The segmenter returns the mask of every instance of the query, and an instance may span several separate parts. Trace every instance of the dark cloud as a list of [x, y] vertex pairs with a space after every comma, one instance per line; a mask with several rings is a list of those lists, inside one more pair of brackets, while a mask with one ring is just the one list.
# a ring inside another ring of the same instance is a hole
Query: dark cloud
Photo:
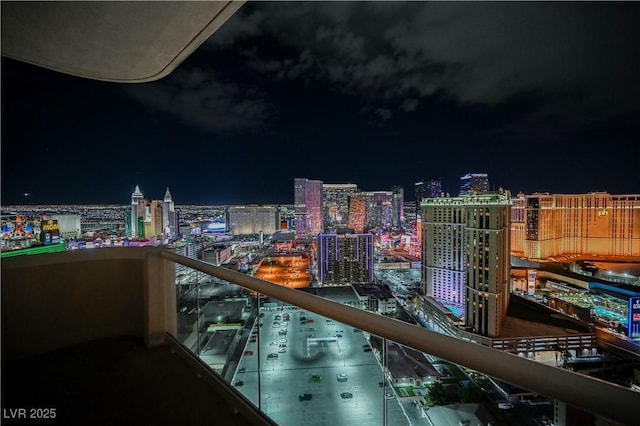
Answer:
[[124, 91], [138, 101], [150, 108], [176, 116], [184, 123], [206, 131], [229, 133], [240, 131], [257, 131], [266, 125], [270, 106], [259, 89], [252, 87], [245, 87], [233, 82], [216, 78], [213, 71], [200, 68], [178, 69], [170, 76], [157, 82], [125, 86]]
[[418, 105], [418, 101], [416, 99], [408, 98], [403, 101], [400, 107], [403, 111], [408, 112], [415, 111]]
[[383, 108], [378, 108], [373, 112], [380, 117], [385, 121], [391, 119], [393, 115], [391, 111], [389, 109]]
[[[581, 192], [603, 189], [616, 193], [637, 193], [640, 66], [638, 51], [640, 3], [572, 2], [248, 2], [168, 77], [152, 83], [124, 85], [81, 79], [2, 58], [3, 194], [20, 200], [29, 191], [33, 202], [44, 193], [61, 202], [61, 189], [67, 199], [120, 201], [136, 183], [159, 192], [168, 184], [177, 200], [206, 203], [292, 201], [292, 176], [306, 176], [332, 182], [353, 182], [366, 189], [382, 189], [401, 183], [409, 199], [414, 181], [441, 176], [447, 192], [456, 193], [459, 177], [468, 172], [489, 172], [491, 183], [518, 191]], [[177, 156], [163, 166], [149, 160], [149, 153], [188, 153], [188, 162]], [[55, 157], [25, 171], [25, 152]], [[194, 166], [193, 156], [213, 159], [214, 176], [209, 166]], [[109, 177], [86, 171], [107, 164]], [[78, 184], [78, 172], [87, 177]]]
[[591, 120], [605, 120], [638, 110], [636, 99], [640, 92], [637, 76], [640, 69], [636, 43], [640, 38], [640, 28], [637, 24], [639, 5], [569, 2], [453, 2], [287, 3], [248, 4], [208, 42], [208, 49], [233, 46], [245, 48], [241, 42], [257, 37], [268, 37], [273, 44], [287, 47], [285, 56], [280, 49], [276, 58], [267, 52], [251, 50], [247, 64], [261, 72], [270, 73], [281, 79], [324, 79], [337, 84], [346, 93], [362, 95], [370, 102], [393, 100], [401, 111], [414, 111], [419, 99], [435, 95], [446, 96], [461, 104], [500, 105], [522, 94], [533, 93], [547, 102], [539, 102], [526, 118], [525, 123], [548, 122], [550, 117], [576, 125], [587, 116]]

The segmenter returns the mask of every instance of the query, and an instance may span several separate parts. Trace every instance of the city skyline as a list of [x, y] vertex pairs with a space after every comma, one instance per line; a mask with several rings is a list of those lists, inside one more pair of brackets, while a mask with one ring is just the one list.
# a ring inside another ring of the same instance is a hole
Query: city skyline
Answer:
[[[2, 2], [2, 222], [1, 226], [3, 358], [3, 417], [108, 421], [261, 423], [384, 424], [635, 424], [631, 408], [638, 399], [640, 346], [640, 208], [637, 137], [640, 113], [637, 45], [639, 8], [636, 3], [414, 2]], [[25, 63], [118, 83], [105, 83], [45, 72]], [[215, 407], [184, 417], [175, 407]], [[419, 211], [403, 199], [404, 192], [424, 200]]]
[[584, 193], [599, 190], [615, 194], [640, 193], [635, 175], [640, 156], [637, 144], [640, 110], [635, 101], [640, 93], [637, 72], [640, 60], [634, 53], [640, 31], [635, 25], [640, 9], [638, 4], [536, 3], [321, 3], [250, 2], [246, 4], [170, 76], [153, 83], [123, 85], [82, 79], [2, 58], [2, 204], [126, 204], [135, 184], [160, 197], [168, 185], [178, 205], [293, 204], [292, 180], [299, 175], [329, 183], [353, 183], [366, 192], [402, 186], [407, 200], [413, 200], [413, 183], [441, 176], [444, 191], [457, 196], [461, 175], [487, 172], [492, 190], [501, 187], [516, 192]]

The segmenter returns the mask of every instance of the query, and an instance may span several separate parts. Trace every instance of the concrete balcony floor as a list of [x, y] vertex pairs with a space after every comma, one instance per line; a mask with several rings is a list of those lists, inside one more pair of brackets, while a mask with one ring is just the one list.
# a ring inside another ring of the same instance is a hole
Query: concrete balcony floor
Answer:
[[140, 338], [112, 338], [89, 342], [21, 360], [2, 363], [2, 392], [3, 424], [25, 424], [24, 420], [7, 418], [9, 409], [27, 408], [56, 408], [56, 419], [52, 421], [41, 420], [38, 424], [132, 425], [246, 425], [250, 424], [244, 417], [233, 413], [228, 403], [204, 380], [197, 378], [194, 370], [184, 361], [165, 347], [149, 350], [145, 348]]

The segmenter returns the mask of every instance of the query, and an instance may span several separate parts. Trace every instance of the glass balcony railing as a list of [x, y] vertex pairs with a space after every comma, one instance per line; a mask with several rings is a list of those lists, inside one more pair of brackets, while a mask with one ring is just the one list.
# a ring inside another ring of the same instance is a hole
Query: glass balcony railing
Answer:
[[[250, 276], [164, 251], [161, 255], [163, 259], [187, 266], [186, 274], [192, 278], [177, 286], [177, 326], [175, 338], [266, 416], [279, 425], [316, 424], [410, 425], [415, 424], [436, 425], [454, 421], [466, 424], [542, 424], [556, 417], [562, 423], [559, 407], [576, 407], [588, 413], [625, 424], [633, 424], [632, 407], [640, 401], [640, 393], [567, 370], [540, 363], [505, 352], [433, 332], [423, 328], [352, 307], [355, 299], [338, 296], [333, 300], [267, 283]], [[542, 396], [528, 400], [529, 404], [512, 401], [498, 391], [498, 383]], [[482, 404], [484, 410], [470, 410], [466, 404]], [[435, 409], [440, 405], [449, 409]]]
[[[565, 416], [578, 414], [596, 424], [636, 424], [635, 409], [640, 402], [640, 392], [485, 346], [441, 334], [394, 319], [355, 308], [352, 291], [330, 299], [268, 283], [251, 276], [190, 259], [161, 248], [112, 248], [9, 258], [2, 263], [2, 360], [25, 359], [80, 343], [118, 336], [139, 336], [149, 349], [168, 345], [224, 398], [233, 413], [244, 413], [255, 424], [303, 425], [328, 424], [415, 425], [468, 424], [543, 424], [553, 418], [558, 425], [573, 424]], [[541, 396], [528, 398], [528, 403], [500, 394], [498, 389], [509, 389], [509, 396], [527, 392]], [[87, 301], [94, 301], [92, 310], [86, 307]]]

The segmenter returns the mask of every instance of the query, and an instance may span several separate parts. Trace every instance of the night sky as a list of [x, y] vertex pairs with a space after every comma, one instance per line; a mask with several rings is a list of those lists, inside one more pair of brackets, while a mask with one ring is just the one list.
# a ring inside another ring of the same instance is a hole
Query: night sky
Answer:
[[331, 183], [355, 183], [363, 190], [388, 190], [394, 185], [405, 186], [405, 198], [412, 201], [414, 182], [441, 176], [445, 190], [457, 196], [459, 177], [469, 172], [488, 172], [492, 187], [525, 192], [575, 193], [605, 190], [611, 193], [640, 193], [640, 3], [561, 2], [327, 3], [254, 2], [245, 4], [231, 19], [166, 79], [144, 84], [118, 84], [82, 79], [2, 58], [2, 204], [127, 204], [137, 183], [147, 199], [161, 199], [168, 185], [177, 204], [293, 203], [293, 177], [305, 177]]

